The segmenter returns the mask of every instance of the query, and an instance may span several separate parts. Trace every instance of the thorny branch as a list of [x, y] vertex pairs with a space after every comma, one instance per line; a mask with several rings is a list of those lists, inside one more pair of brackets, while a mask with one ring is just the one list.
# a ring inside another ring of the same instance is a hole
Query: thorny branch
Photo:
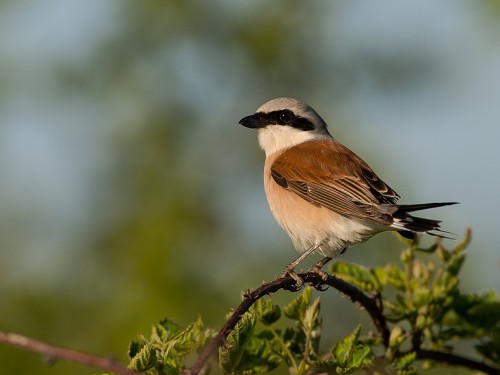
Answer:
[[[220, 330], [218, 334], [199, 356], [197, 360], [190, 370], [191, 375], [204, 373], [208, 361], [218, 348], [224, 344], [225, 340], [242, 316], [258, 299], [282, 289], [289, 289], [293, 290], [295, 286], [295, 280], [289, 276], [285, 276], [264, 284], [260, 287], [250, 292], [245, 293], [243, 301], [235, 310]], [[329, 275], [325, 282], [318, 273], [310, 272], [298, 274], [306, 283], [310, 283], [319, 289], [323, 285], [331, 286], [350, 298], [353, 302], [357, 302], [368, 312], [377, 328], [382, 335], [384, 344], [388, 345], [390, 332], [380, 306], [378, 304], [376, 298], [371, 298], [354, 286], [334, 276]]]
[[[217, 335], [199, 356], [193, 366], [188, 370], [186, 374], [195, 375], [204, 374], [207, 368], [209, 359], [224, 343], [227, 337], [243, 315], [258, 299], [282, 289], [293, 290], [296, 286], [295, 281], [291, 276], [276, 279], [252, 291], [246, 292], [242, 301], [222, 327]], [[312, 272], [298, 274], [306, 283], [310, 283], [319, 290], [324, 290], [320, 287], [325, 285], [333, 287], [346, 296], [353, 302], [358, 303], [365, 309], [370, 316], [377, 330], [382, 336], [384, 346], [388, 348], [390, 331], [383, 313], [382, 306], [379, 296], [370, 297], [356, 287], [332, 275], [328, 275], [327, 279], [323, 280], [319, 274]], [[417, 347], [412, 349], [416, 352], [416, 358], [420, 360], [430, 360], [451, 365], [466, 367], [493, 375], [500, 375], [500, 369], [478, 361], [451, 353], [432, 350], [427, 350]]]
[[[45, 343], [25, 336], [0, 331], [0, 342], [44, 355], [50, 360], [64, 360], [81, 364], [122, 375], [132, 375], [137, 373], [131, 371], [113, 359], [99, 357], [82, 352]], [[224, 345], [225, 340], [245, 312], [260, 298], [283, 289], [296, 290], [295, 280], [288, 276], [279, 278], [264, 284], [255, 290], [246, 292], [243, 300], [225, 323], [211, 343], [200, 354], [193, 366], [186, 373], [193, 375], [204, 374], [208, 367], [208, 361], [220, 346]], [[352, 301], [361, 305], [370, 316], [377, 330], [382, 336], [384, 346], [388, 346], [390, 331], [383, 313], [381, 302], [378, 296], [371, 297], [356, 287], [334, 276], [329, 275], [326, 280], [321, 279], [321, 275], [312, 272], [298, 274], [306, 283], [310, 283], [318, 289], [326, 285], [334, 288], [346, 296]], [[465, 367], [493, 375], [500, 375], [500, 369], [479, 361], [447, 352], [423, 349], [419, 347], [413, 347], [418, 360], [430, 360], [446, 364]]]

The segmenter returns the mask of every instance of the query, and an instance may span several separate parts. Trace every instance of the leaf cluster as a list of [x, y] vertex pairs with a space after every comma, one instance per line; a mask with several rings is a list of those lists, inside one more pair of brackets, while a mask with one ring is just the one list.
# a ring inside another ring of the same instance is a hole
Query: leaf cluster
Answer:
[[436, 350], [452, 353], [458, 342], [475, 342], [474, 346], [482, 360], [495, 364], [500, 364], [500, 302], [497, 295], [493, 292], [482, 294], [465, 293], [459, 290], [459, 274], [465, 259], [465, 249], [472, 238], [469, 230], [463, 240], [451, 249], [445, 248], [439, 238], [430, 248], [420, 248], [418, 239], [411, 241], [404, 240], [408, 246], [401, 254], [401, 267], [391, 263], [383, 267], [369, 268], [359, 265], [336, 262], [331, 269], [335, 274], [364, 291], [378, 296], [385, 319], [391, 323], [389, 341], [384, 344], [382, 332], [373, 333], [369, 341], [373, 345], [385, 346], [385, 357], [390, 361], [395, 363], [402, 373], [413, 371], [410, 366], [421, 349]]
[[[340, 288], [327, 280], [326, 285], [334, 286], [364, 307], [373, 319], [375, 330], [361, 336], [361, 326], [329, 348], [321, 349], [320, 342], [323, 329], [320, 298], [313, 298], [313, 288], [308, 287], [286, 307], [282, 308], [272, 302], [269, 297], [250, 297], [255, 291], [245, 295], [241, 306], [230, 315], [237, 320], [229, 331], [220, 330], [218, 344], [213, 348], [219, 350], [218, 362], [221, 373], [249, 375], [268, 372], [285, 365], [290, 374], [336, 373], [345, 374], [366, 368], [372, 373], [388, 373], [407, 375], [416, 373], [416, 361], [422, 360], [425, 368], [439, 363], [466, 367], [491, 373], [500, 373], [500, 302], [494, 292], [483, 294], [464, 293], [459, 288], [459, 273], [465, 259], [465, 249], [470, 241], [470, 230], [464, 240], [450, 249], [445, 248], [439, 238], [428, 248], [421, 248], [418, 240], [406, 241], [406, 248], [401, 254], [401, 263], [371, 268], [338, 261], [329, 270], [337, 276], [328, 279], [340, 279], [351, 288]], [[154, 326], [150, 338], [141, 337], [130, 346], [130, 369], [149, 374], [178, 374], [188, 370], [187, 360], [216, 333], [212, 330], [203, 328], [201, 318], [183, 329], [167, 319]], [[468, 358], [456, 353], [457, 342], [475, 346], [477, 358]], [[264, 285], [278, 285], [280, 279]], [[241, 310], [244, 301], [247, 307]], [[321, 285], [314, 285], [322, 291]], [[209, 371], [205, 365], [203, 372]]]
[[219, 364], [224, 374], [255, 374], [269, 371], [284, 363], [292, 374], [303, 374], [326, 371], [346, 374], [367, 366], [373, 361], [374, 357], [368, 345], [360, 343], [359, 338], [361, 329], [358, 325], [354, 332], [323, 353], [320, 353], [319, 348], [322, 326], [319, 298], [312, 300], [312, 288], [308, 287], [303, 293], [283, 309], [283, 314], [292, 324], [283, 329], [277, 328], [273, 325], [281, 318], [282, 314], [280, 307], [274, 304], [268, 299], [259, 299], [242, 318], [228, 337], [226, 343], [219, 351]]
[[215, 332], [211, 329], [204, 329], [201, 317], [182, 330], [176, 323], [166, 318], [153, 326], [150, 337], [139, 336], [138, 340], [131, 343], [129, 349], [130, 362], [128, 368], [133, 371], [154, 375], [171, 375], [178, 374], [186, 369], [185, 361], [186, 357], [194, 352], [201, 347], [211, 338], [215, 337]]

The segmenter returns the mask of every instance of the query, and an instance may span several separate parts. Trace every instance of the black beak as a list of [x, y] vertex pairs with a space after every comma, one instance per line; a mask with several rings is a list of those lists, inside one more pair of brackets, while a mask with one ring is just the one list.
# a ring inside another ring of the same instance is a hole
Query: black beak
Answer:
[[256, 129], [265, 127], [267, 124], [264, 117], [258, 114], [254, 114], [245, 117], [240, 120], [239, 123], [240, 124], [248, 128], [251, 128]]

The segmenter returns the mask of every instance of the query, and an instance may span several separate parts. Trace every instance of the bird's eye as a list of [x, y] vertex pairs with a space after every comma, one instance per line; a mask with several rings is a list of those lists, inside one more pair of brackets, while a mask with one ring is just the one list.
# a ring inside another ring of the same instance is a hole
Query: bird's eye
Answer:
[[279, 111], [278, 116], [279, 122], [283, 124], [287, 124], [293, 121], [294, 117], [295, 117], [292, 111], [288, 110], [281, 110], [283, 111]]

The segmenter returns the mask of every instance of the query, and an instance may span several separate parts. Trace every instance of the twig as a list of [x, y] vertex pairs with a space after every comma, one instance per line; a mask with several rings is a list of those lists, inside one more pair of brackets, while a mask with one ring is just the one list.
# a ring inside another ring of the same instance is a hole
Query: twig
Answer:
[[129, 370], [114, 359], [98, 357], [90, 354], [66, 348], [56, 346], [39, 341], [38, 340], [14, 333], [9, 333], [0, 331], [0, 343], [6, 344], [37, 353], [42, 354], [50, 360], [63, 360], [77, 363], [107, 371], [113, 372], [120, 375], [127, 375], [138, 374]]

